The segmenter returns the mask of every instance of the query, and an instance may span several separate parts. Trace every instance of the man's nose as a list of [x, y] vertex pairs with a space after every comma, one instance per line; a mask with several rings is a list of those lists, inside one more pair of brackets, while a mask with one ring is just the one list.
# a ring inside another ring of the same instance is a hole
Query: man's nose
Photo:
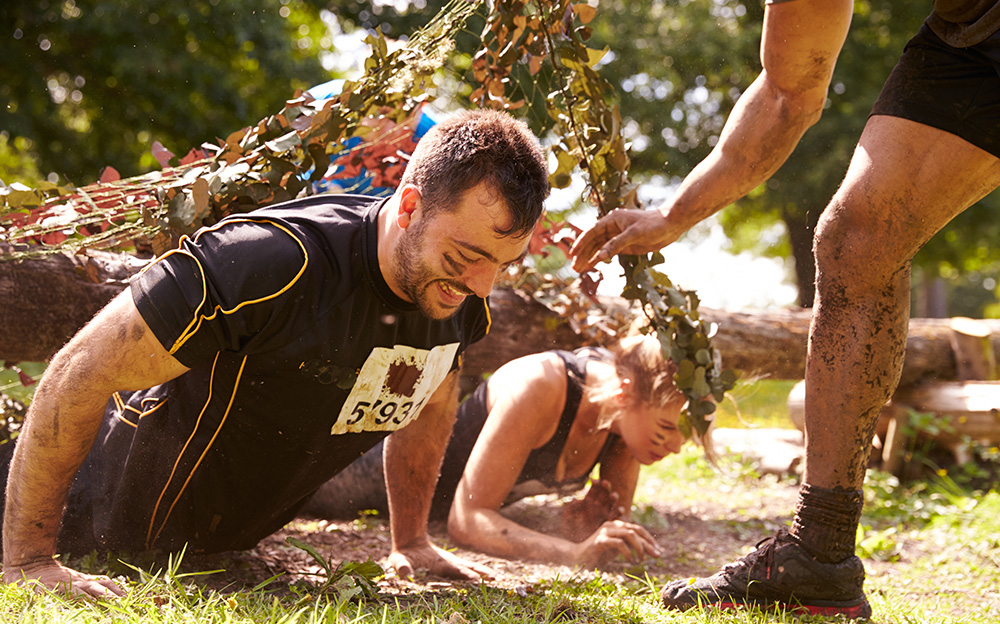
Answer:
[[499, 265], [491, 263], [482, 263], [482, 266], [471, 266], [467, 271], [465, 277], [465, 284], [468, 289], [472, 291], [479, 297], [485, 299], [491, 292], [497, 280], [499, 272]]

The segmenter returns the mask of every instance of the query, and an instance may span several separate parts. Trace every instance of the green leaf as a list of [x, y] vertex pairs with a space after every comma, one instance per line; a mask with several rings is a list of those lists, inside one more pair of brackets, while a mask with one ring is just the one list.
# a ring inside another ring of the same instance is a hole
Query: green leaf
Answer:
[[329, 563], [325, 558], [321, 556], [315, 548], [308, 544], [291, 536], [286, 537], [287, 543], [308, 553], [325, 571], [328, 576], [332, 576], [334, 572]]

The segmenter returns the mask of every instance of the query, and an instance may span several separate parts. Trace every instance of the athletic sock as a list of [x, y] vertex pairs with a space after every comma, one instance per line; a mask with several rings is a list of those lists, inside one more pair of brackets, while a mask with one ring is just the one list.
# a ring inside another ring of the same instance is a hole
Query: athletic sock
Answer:
[[859, 490], [829, 489], [803, 484], [800, 488], [798, 500], [790, 533], [806, 551], [819, 561], [825, 563], [837, 563], [854, 555], [857, 529], [863, 506], [863, 492]]

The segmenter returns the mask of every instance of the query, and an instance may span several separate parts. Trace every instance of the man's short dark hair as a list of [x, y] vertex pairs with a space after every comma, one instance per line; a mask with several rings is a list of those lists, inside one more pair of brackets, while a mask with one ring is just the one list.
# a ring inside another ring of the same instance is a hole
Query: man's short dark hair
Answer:
[[454, 115], [431, 128], [418, 143], [402, 178], [402, 183], [414, 184], [420, 191], [423, 205], [431, 211], [442, 208], [449, 210], [456, 208], [461, 195], [483, 181], [502, 197], [513, 220], [511, 227], [497, 232], [504, 236], [522, 236], [531, 232], [543, 211], [543, 203], [549, 192], [546, 161], [538, 140], [525, 124], [505, 113], [491, 110], [469, 110]]

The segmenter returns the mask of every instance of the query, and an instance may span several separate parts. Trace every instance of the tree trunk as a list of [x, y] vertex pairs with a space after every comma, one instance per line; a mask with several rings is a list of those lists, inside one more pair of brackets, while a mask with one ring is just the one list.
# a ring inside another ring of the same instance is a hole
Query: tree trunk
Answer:
[[815, 229], [822, 207], [806, 212], [804, 217], [792, 215], [783, 210], [782, 219], [785, 223], [790, 243], [793, 260], [795, 264], [795, 281], [798, 292], [798, 305], [805, 308], [811, 308], [814, 302], [815, 294], [815, 262], [813, 254], [813, 241]]
[[[20, 262], [0, 261], [0, 361], [44, 361], [49, 359], [69, 338], [126, 285], [129, 277], [140, 270], [147, 262], [128, 255], [88, 250], [84, 255], [61, 254]], [[0, 258], [6, 250], [0, 245]]]
[[[47, 361], [56, 350], [127, 284], [127, 279], [148, 262], [128, 255], [91, 251], [84, 255], [60, 255], [17, 263], [0, 261], [0, 361]], [[738, 371], [745, 377], [764, 377], [776, 379], [802, 379], [804, 372], [810, 310], [775, 310], [734, 312], [702, 308], [702, 318], [720, 326], [713, 342], [723, 355], [724, 366]], [[504, 363], [520, 356], [551, 349], [574, 349], [587, 342], [570, 328], [566, 321], [526, 295], [500, 287], [491, 296], [492, 329], [484, 340], [471, 346], [464, 360], [466, 390]], [[927, 379], [955, 380], [956, 367], [951, 345], [951, 322], [947, 319], [917, 319], [912, 319], [901, 385], [906, 386]], [[1000, 360], [1000, 320], [981, 321], [993, 332], [990, 344], [996, 360]], [[608, 297], [606, 306], [624, 306], [624, 300]]]

